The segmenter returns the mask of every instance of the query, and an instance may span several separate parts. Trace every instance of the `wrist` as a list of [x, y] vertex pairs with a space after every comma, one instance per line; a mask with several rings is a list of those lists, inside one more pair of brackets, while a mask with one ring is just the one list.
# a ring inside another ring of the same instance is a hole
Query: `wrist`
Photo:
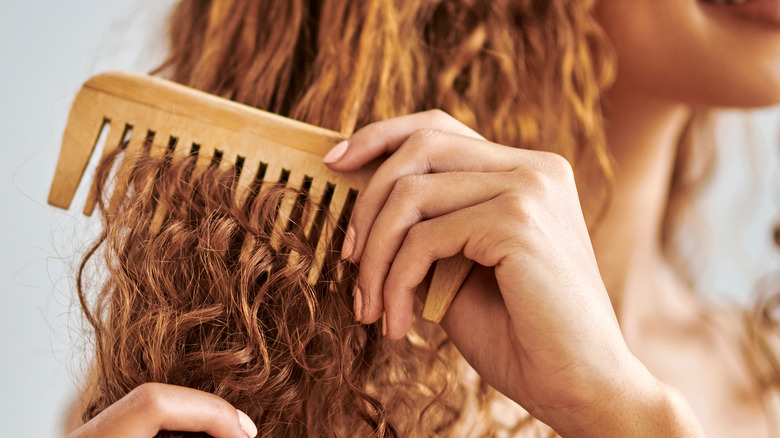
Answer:
[[632, 436], [655, 437], [705, 437], [704, 432], [690, 406], [680, 392], [652, 376], [641, 363], [638, 363], [636, 370], [621, 379], [613, 379], [597, 391], [599, 395], [585, 408], [579, 410], [572, 415], [566, 429], [558, 432], [563, 436], [592, 437], [619, 437]]

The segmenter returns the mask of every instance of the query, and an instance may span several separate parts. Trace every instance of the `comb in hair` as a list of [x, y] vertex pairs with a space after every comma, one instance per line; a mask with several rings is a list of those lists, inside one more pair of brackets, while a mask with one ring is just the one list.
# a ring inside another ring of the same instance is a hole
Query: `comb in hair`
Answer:
[[[124, 149], [124, 158], [118, 168], [107, 210], [109, 216], [116, 211], [125, 195], [136, 163], [131, 157], [146, 154], [156, 157], [170, 156], [174, 160], [197, 155], [194, 173], [201, 172], [214, 163], [225, 169], [233, 167], [237, 170], [236, 202], [241, 204], [257, 180], [303, 189], [336, 217], [348, 221], [357, 194], [367, 183], [376, 167], [376, 162], [355, 172], [341, 173], [333, 172], [322, 163], [322, 157], [336, 144], [344, 139], [341, 134], [254, 108], [159, 78], [128, 72], [108, 72], [90, 78], [79, 91], [71, 108], [48, 200], [49, 204], [65, 209], [69, 208], [100, 139], [105, 138], [102, 156], [106, 156], [120, 148]], [[436, 262], [422, 317], [439, 323], [474, 263], [459, 254]], [[317, 239], [315, 268], [310, 272], [309, 282], [317, 281], [328, 243], [314, 224], [315, 214], [304, 227], [306, 238]], [[278, 211], [277, 227], [286, 228], [291, 220], [296, 199], [285, 199]], [[83, 212], [91, 216], [97, 201], [97, 181], [92, 181]], [[162, 206], [158, 206], [150, 227], [158, 230], [167, 213]]]

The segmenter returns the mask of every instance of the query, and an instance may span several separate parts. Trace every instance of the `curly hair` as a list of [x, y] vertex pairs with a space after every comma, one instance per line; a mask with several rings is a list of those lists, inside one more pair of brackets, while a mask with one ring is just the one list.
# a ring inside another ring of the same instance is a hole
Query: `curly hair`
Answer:
[[[418, 321], [403, 342], [384, 343], [376, 327], [354, 324], [349, 293], [354, 267], [343, 265], [331, 253], [318, 283], [306, 283], [314, 249], [301, 232], [279, 232], [269, 225], [279, 199], [297, 188], [263, 187], [244, 205], [235, 205], [230, 194], [235, 174], [214, 167], [192, 179], [190, 165], [141, 156], [129, 193], [116, 214], [103, 213], [104, 232], [81, 263], [78, 286], [82, 307], [95, 335], [95, 359], [86, 396], [87, 420], [147, 380], [189, 386], [217, 394], [252, 416], [263, 436], [423, 435], [451, 434], [455, 431], [485, 434], [534, 427], [527, 413], [509, 425], [492, 420], [494, 390], [458, 372], [459, 356], [438, 327]], [[437, 107], [446, 111], [494, 141], [513, 146], [556, 151], [586, 170], [598, 167], [605, 189], [611, 177], [598, 98], [613, 76], [611, 54], [592, 13], [593, 1], [425, 0], [181, 1], [172, 12], [169, 32], [170, 56], [156, 72], [186, 85], [346, 134], [377, 120]], [[170, 212], [158, 233], [149, 228], [157, 204]], [[110, 183], [105, 178], [116, 156], [100, 164], [101, 197]], [[96, 291], [87, 284], [90, 262], [103, 274]], [[300, 214], [315, 214], [307, 200]], [[291, 251], [301, 256], [287, 264]], [[333, 226], [335, 246], [340, 229]], [[537, 424], [541, 433], [552, 433]]]
[[157, 71], [180, 83], [299, 120], [348, 134], [360, 127], [379, 120], [429, 109], [442, 109], [492, 141], [511, 146], [557, 152], [586, 169], [598, 164], [603, 173], [610, 174], [599, 100], [602, 90], [612, 82], [615, 68], [610, 47], [592, 12], [594, 0], [372, 0], [208, 1], [179, 2], [173, 13], [169, 32], [170, 56]]
[[[455, 386], [451, 366], [454, 350], [430, 324], [417, 326], [404, 342], [386, 343], [377, 324], [365, 326], [354, 322], [350, 294], [355, 268], [340, 261], [337, 250], [343, 238], [342, 226], [302, 190], [271, 183], [256, 188], [249, 200], [239, 205], [233, 196], [237, 169], [225, 170], [216, 165], [193, 177], [194, 157], [174, 163], [164, 158], [140, 157], [132, 178], [131, 189], [115, 212], [104, 209], [107, 177], [119, 153], [113, 153], [98, 168], [99, 189], [104, 232], [80, 264], [78, 288], [83, 310], [96, 335], [93, 381], [84, 420], [88, 420], [144, 382], [160, 382], [191, 387], [216, 394], [249, 414], [258, 425], [261, 436], [434, 435], [451, 432], [460, 415], [465, 395]], [[308, 282], [315, 258], [316, 238], [295, 224], [306, 222], [306, 216], [319, 213], [328, 250], [317, 282]], [[279, 204], [285, 196], [295, 196], [300, 207], [292, 216], [288, 229], [275, 226]], [[106, 273], [98, 291], [91, 293], [85, 277], [91, 260], [100, 253], [99, 268]], [[156, 210], [164, 205], [168, 213], [159, 231], [149, 227]]]
[[[217, 394], [248, 413], [259, 426], [260, 436], [432, 435], [473, 433], [490, 434], [539, 426], [539, 434], [552, 434], [526, 415], [509, 425], [494, 421], [491, 405], [497, 394], [477, 379], [476, 385], [458, 371], [459, 356], [438, 327], [417, 320], [404, 340], [394, 343], [384, 342], [377, 327], [353, 323], [350, 291], [355, 267], [341, 263], [331, 250], [338, 248], [344, 219], [325, 216], [322, 228], [331, 230], [331, 247], [318, 283], [305, 282], [315, 251], [308, 237], [294, 227], [283, 232], [272, 227], [278, 203], [285, 195], [301, 200], [299, 215], [317, 214], [318, 205], [297, 188], [261, 185], [243, 206], [231, 197], [236, 171], [214, 167], [192, 178], [192, 159], [178, 163], [141, 156], [130, 190], [116, 215], [103, 214], [105, 231], [82, 261], [78, 288], [83, 309], [96, 338], [94, 367], [86, 393], [87, 420], [143, 382], [152, 381], [189, 386]], [[587, 213], [607, 209], [613, 178], [601, 110], [601, 94], [613, 81], [616, 61], [606, 37], [593, 14], [595, 0], [193, 0], [178, 2], [169, 20], [169, 58], [154, 72], [186, 85], [348, 135], [371, 122], [429, 109], [442, 109], [497, 144], [561, 153], [573, 164], [580, 187], [587, 187], [596, 205], [582, 205]], [[680, 150], [664, 228], [666, 241], [680, 203], [691, 194], [691, 179], [685, 177], [685, 149]], [[102, 254], [98, 270], [106, 273], [95, 292], [87, 286], [88, 264]], [[148, 225], [158, 204], [167, 206], [168, 216], [159, 232], [151, 232]], [[109, 174], [115, 155], [100, 165], [99, 172]], [[289, 264], [291, 251], [300, 256]], [[482, 422], [469, 416], [478, 411]], [[598, 223], [598, 212], [588, 223]]]

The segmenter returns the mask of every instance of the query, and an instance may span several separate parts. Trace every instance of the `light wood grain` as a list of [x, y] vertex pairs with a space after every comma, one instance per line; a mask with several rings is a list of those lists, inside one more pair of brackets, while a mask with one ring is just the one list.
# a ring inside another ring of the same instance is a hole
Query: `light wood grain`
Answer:
[[[349, 190], [360, 190], [366, 185], [379, 163], [372, 163], [359, 171], [335, 174], [322, 164], [322, 157], [336, 144], [345, 138], [341, 134], [250, 107], [158, 78], [126, 72], [110, 72], [95, 76], [87, 81], [77, 95], [70, 112], [48, 200], [51, 205], [67, 209], [71, 203], [105, 124], [109, 130], [102, 155], [107, 155], [120, 146], [129, 151], [142, 152], [148, 131], [155, 132], [149, 153], [157, 157], [168, 152], [170, 137], [178, 138], [173, 154], [173, 160], [187, 158], [194, 143], [200, 145], [195, 174], [207, 168], [217, 150], [223, 153], [219, 166], [229, 170], [239, 156], [244, 159], [244, 168], [237, 182], [236, 201], [243, 201], [261, 162], [267, 164], [264, 182], [278, 182], [283, 169], [290, 171], [290, 186], [299, 186], [304, 177], [312, 178], [311, 194], [316, 203], [328, 184], [335, 187], [329, 210], [336, 218], [342, 212]], [[437, 263], [423, 315], [427, 320], [440, 321], [469, 271], [472, 263], [460, 255]], [[117, 173], [108, 210], [109, 215], [117, 208], [125, 194], [135, 164], [126, 153]], [[315, 282], [322, 265], [327, 244], [321, 240], [332, 238], [334, 230], [322, 230], [316, 247], [314, 264], [308, 280]], [[287, 199], [283, 202], [276, 227], [287, 228], [293, 200]], [[93, 181], [83, 213], [91, 214], [95, 204], [95, 182]], [[161, 207], [155, 213], [151, 226], [153, 230], [159, 229], [167, 212]], [[308, 237], [312, 231], [312, 223], [317, 214], [310, 214], [302, 226]], [[126, 126], [132, 127], [132, 135], [126, 145], [121, 145]], [[254, 242], [245, 242], [244, 251], [251, 251]]]

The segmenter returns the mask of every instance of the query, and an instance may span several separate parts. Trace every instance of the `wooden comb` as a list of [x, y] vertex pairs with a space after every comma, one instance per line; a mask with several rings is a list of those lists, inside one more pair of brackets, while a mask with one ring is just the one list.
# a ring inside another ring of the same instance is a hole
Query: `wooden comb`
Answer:
[[[227, 168], [241, 164], [235, 195], [240, 204], [256, 179], [298, 187], [306, 184], [311, 195], [318, 198], [329, 191], [330, 202], [328, 208], [335, 217], [342, 215], [348, 200], [354, 201], [358, 191], [366, 185], [376, 166], [347, 173], [335, 173], [322, 164], [322, 157], [337, 143], [345, 138], [341, 134], [280, 116], [158, 78], [129, 72], [108, 72], [90, 78], [79, 91], [71, 108], [54, 177], [48, 197], [49, 204], [66, 210], [70, 205], [100, 138], [106, 133], [103, 157], [121, 147], [127, 152], [117, 171], [113, 191], [108, 206], [108, 214], [115, 210], [126, 192], [135, 163], [130, 157], [137, 156], [147, 148], [150, 155], [159, 157], [170, 152], [174, 160], [197, 154], [195, 173], [210, 165], [215, 156], [220, 156], [219, 166]], [[437, 262], [424, 307], [423, 318], [435, 322], [440, 321], [474, 263], [459, 254]], [[97, 200], [97, 182], [93, 182], [83, 212], [91, 216]], [[280, 208], [277, 222], [286, 225], [294, 202], [284, 202]], [[150, 227], [159, 227], [166, 213], [159, 207]], [[317, 266], [321, 266], [326, 244], [317, 241]], [[314, 269], [308, 280], [314, 282], [319, 271]]]

